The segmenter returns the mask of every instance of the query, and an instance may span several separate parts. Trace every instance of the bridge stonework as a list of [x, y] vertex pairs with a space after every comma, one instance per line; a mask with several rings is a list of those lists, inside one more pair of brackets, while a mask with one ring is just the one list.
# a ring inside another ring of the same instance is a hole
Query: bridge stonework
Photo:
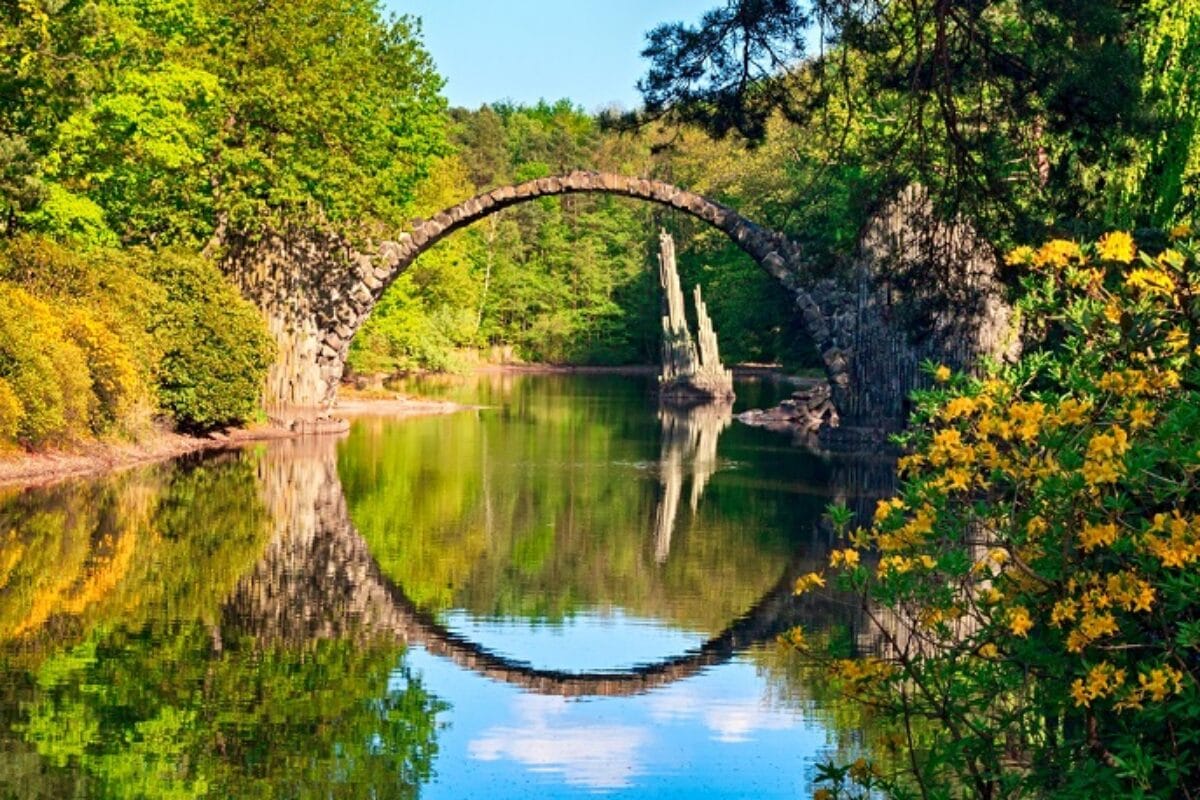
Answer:
[[[279, 356], [269, 372], [263, 398], [267, 413], [278, 424], [296, 427], [328, 415], [344, 370], [350, 342], [385, 290], [419, 255], [449, 235], [500, 210], [535, 198], [575, 193], [609, 193], [641, 199], [685, 212], [720, 230], [768, 272], [793, 298], [806, 332], [818, 349], [847, 445], [861, 445], [854, 432], [894, 429], [904, 423], [908, 394], [923, 381], [918, 364], [930, 358], [960, 369], [972, 365], [981, 354], [998, 354], [1009, 327], [1008, 308], [1001, 302], [994, 255], [967, 223], [936, 220], [927, 196], [919, 187], [910, 187], [876, 216], [865, 230], [859, 256], [848, 270], [814, 269], [800, 246], [783, 235], [752, 222], [727, 206], [661, 181], [596, 172], [577, 171], [564, 175], [537, 179], [480, 194], [415, 224], [396, 240], [356, 243], [331, 233], [294, 229], [229, 244], [223, 266], [247, 297], [259, 306], [279, 347]], [[910, 295], [938, 293], [950, 299], [930, 326], [934, 334], [914, 341], [911, 321], [900, 311], [907, 300], [890, 274], [914, 273], [914, 266], [932, 260], [945, 278], [906, 292]]]
[[[815, 340], [830, 345], [828, 329], [816, 303], [802, 287], [803, 252], [785, 236], [750, 221], [729, 207], [661, 181], [597, 172], [578, 171], [560, 176], [541, 178], [483, 193], [419, 222], [399, 239], [358, 245], [335, 234], [294, 230], [270, 233], [254, 240], [236, 241], [228, 249], [223, 268], [263, 311], [281, 352], [269, 375], [265, 395], [268, 415], [285, 424], [329, 410], [344, 368], [350, 341], [384, 291], [420, 254], [450, 234], [505, 208], [540, 197], [577, 193], [609, 193], [645, 200], [684, 212], [718, 228], [798, 298]], [[833, 382], [846, 370], [844, 361], [831, 358]]]

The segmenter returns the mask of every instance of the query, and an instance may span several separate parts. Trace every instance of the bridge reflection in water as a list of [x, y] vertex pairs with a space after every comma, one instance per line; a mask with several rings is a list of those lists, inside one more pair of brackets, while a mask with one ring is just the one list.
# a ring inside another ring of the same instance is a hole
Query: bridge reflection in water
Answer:
[[[569, 697], [634, 695], [680, 680], [727, 661], [754, 644], [768, 642], [793, 627], [822, 628], [837, 620], [861, 632], [864, 617], [845, 601], [828, 594], [809, 593], [797, 599], [791, 591], [798, 576], [823, 566], [824, 548], [808, 548], [785, 564], [774, 584], [744, 613], [694, 649], [656, 662], [614, 671], [576, 672], [540, 668], [484, 648], [443, 625], [429, 611], [416, 607], [402, 587], [383, 572], [350, 517], [337, 468], [337, 442], [329, 436], [278, 443], [266, 451], [258, 461], [259, 480], [274, 530], [264, 554], [250, 573], [243, 577], [222, 610], [226, 623], [268, 641], [299, 644], [315, 639], [388, 635], [492, 679], [539, 694]], [[715, 466], [716, 439], [728, 421], [727, 414], [705, 412], [690, 416], [664, 415], [662, 479], [666, 491], [656, 516], [656, 559], [665, 558], [682, 488], [685, 460], [692, 472], [692, 503], [694, 509]]]

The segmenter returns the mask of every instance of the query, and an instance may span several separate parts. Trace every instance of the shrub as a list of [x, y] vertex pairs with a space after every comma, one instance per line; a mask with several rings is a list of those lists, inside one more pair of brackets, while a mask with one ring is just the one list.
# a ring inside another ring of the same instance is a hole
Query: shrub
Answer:
[[4, 379], [0, 377], [0, 447], [6, 441], [14, 441], [24, 414], [24, 406], [9, 383]]
[[16, 428], [16, 439], [26, 445], [66, 442], [77, 439], [86, 432], [92, 403], [91, 379], [86, 360], [81, 350], [68, 340], [51, 307], [19, 288], [0, 283], [0, 307], [6, 310], [0, 317], [0, 377], [6, 380], [20, 402], [23, 411]]
[[[843, 660], [832, 664], [842, 689], [904, 721], [907, 770], [891, 773], [864, 765], [823, 768], [823, 796], [860, 796], [880, 790], [896, 796], [1065, 797], [1110, 796], [1177, 797], [1200, 785], [1200, 462], [1200, 296], [1200, 251], [1181, 228], [1172, 247], [1152, 256], [1137, 253], [1131, 236], [1114, 232], [1088, 248], [1061, 240], [1011, 253], [1008, 263], [1027, 269], [1021, 310], [1043, 344], [1010, 368], [994, 368], [979, 380], [928, 365], [941, 387], [921, 395], [900, 466], [905, 481], [898, 497], [880, 503], [871, 526], [851, 532], [846, 511], [832, 513], [848, 543], [830, 558], [840, 588], [859, 592], [888, 646], [878, 659]], [[816, 574], [802, 578], [797, 589], [808, 590], [825, 580]]]
[[274, 354], [274, 345], [256, 308], [238, 294], [213, 263], [199, 256], [178, 252], [163, 252], [144, 266], [150, 276], [166, 290], [166, 301], [153, 310], [149, 329], [163, 350], [157, 373], [157, 393], [161, 408], [170, 413], [182, 428], [206, 429], [250, 419], [258, 410], [264, 376]]
[[70, 340], [81, 349], [87, 359], [94, 398], [90, 420], [92, 432], [102, 433], [130, 422], [136, 408], [147, 394], [131, 350], [113, 330], [97, 321], [84, 310], [76, 310], [67, 322], [66, 333]]

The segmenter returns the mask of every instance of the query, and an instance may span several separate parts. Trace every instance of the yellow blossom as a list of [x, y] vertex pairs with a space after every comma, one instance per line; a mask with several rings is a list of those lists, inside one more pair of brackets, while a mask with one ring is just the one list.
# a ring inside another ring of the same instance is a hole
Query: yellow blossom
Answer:
[[1071, 696], [1075, 701], [1075, 706], [1090, 706], [1090, 696], [1086, 688], [1083, 683], [1082, 679], [1076, 679], [1072, 684], [1070, 691]]
[[1181, 223], [1171, 228], [1169, 232], [1170, 238], [1174, 240], [1186, 238], [1191, 236], [1193, 232], [1192, 226], [1188, 223]]
[[1035, 252], [1033, 248], [1027, 245], [1023, 245], [1015, 248], [1008, 253], [1005, 258], [1005, 263], [1010, 266], [1030, 265], [1034, 260]]
[[1131, 429], [1136, 430], [1148, 428], [1152, 425], [1155, 416], [1150, 407], [1143, 403], [1138, 403], [1129, 411], [1130, 425]]
[[934, 373], [935, 380], [939, 382], [947, 382], [950, 378], [952, 373], [949, 367], [945, 365], [939, 365]]
[[1165, 341], [1167, 347], [1172, 353], [1177, 353], [1188, 349], [1190, 344], [1190, 338], [1188, 332], [1179, 326], [1175, 326], [1167, 333]]
[[1028, 631], [1033, 628], [1034, 624], [1027, 610], [1023, 607], [1018, 606], [1013, 608], [1009, 614], [1008, 623], [1009, 628], [1014, 635], [1022, 637], [1027, 637]]
[[1089, 552], [1099, 546], [1109, 546], [1117, 539], [1117, 527], [1113, 522], [1102, 524], [1085, 524], [1080, 532], [1079, 539], [1084, 552]]
[[797, 626], [780, 635], [778, 641], [782, 644], [800, 650], [806, 650], [808, 645], [803, 629]]
[[1064, 599], [1055, 603], [1051, 612], [1051, 624], [1057, 627], [1061, 625], [1064, 621], [1075, 621], [1077, 612], [1078, 604], [1073, 599]]
[[840, 566], [851, 567], [857, 566], [860, 560], [859, 553], [855, 550], [847, 548], [845, 549], [832, 551], [830, 557], [830, 565], [836, 568]]
[[796, 581], [794, 587], [794, 595], [800, 595], [814, 588], [823, 587], [826, 585], [824, 578], [818, 573], [811, 572], [807, 574], [799, 577]]
[[900, 498], [896, 497], [888, 500], [878, 500], [874, 515], [874, 523], [877, 525], [882, 523], [889, 517], [893, 510], [900, 510], [904, 508], [904, 501]]
[[1160, 702], [1165, 699], [1172, 690], [1177, 693], [1182, 689], [1182, 672], [1169, 667], [1153, 668], [1147, 673], [1140, 673], [1138, 676], [1140, 693], [1148, 694], [1153, 701]]
[[952, 399], [941, 409], [941, 417], [945, 420], [949, 421], [961, 417], [970, 416], [976, 409], [976, 401], [970, 397], [960, 396]]
[[1078, 244], [1067, 240], [1056, 239], [1046, 243], [1038, 250], [1033, 259], [1034, 265], [1040, 267], [1050, 266], [1061, 268], [1073, 262], [1082, 261], [1082, 253]]
[[1043, 420], [1045, 416], [1045, 405], [1040, 402], [1031, 402], [1029, 403], [1014, 403], [1009, 409], [1009, 418], [1012, 422], [1016, 433], [1026, 442], [1031, 442], [1037, 437]]
[[1102, 259], [1127, 264], [1132, 261], [1136, 253], [1136, 248], [1132, 238], [1128, 232], [1114, 231], [1103, 236], [1098, 243], [1098, 253]]
[[1125, 283], [1127, 287], [1143, 291], [1150, 294], [1160, 294], [1171, 295], [1175, 290], [1175, 284], [1173, 279], [1165, 273], [1159, 270], [1139, 268], [1130, 271], [1126, 278]]

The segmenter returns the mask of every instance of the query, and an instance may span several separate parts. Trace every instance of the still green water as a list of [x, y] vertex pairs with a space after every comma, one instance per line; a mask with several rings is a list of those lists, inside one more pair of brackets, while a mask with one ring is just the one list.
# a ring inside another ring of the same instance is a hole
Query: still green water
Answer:
[[[414, 384], [409, 388], [482, 406], [452, 415], [413, 419], [361, 418], [346, 437], [276, 443], [40, 489], [0, 491], [0, 797], [56, 797], [796, 797], [808, 794], [813, 765], [835, 749], [853, 749], [860, 733], [807, 681], [805, 669], [774, 638], [795, 623], [812, 628], [838, 623], [836, 605], [797, 604], [788, 591], [795, 576], [817, 564], [827, 544], [816, 521], [831, 496], [845, 493], [842, 467], [792, 447], [786, 438], [735, 423], [726, 408], [660, 413], [644, 377], [504, 375]], [[740, 396], [763, 405], [778, 389], [743, 384]]]

